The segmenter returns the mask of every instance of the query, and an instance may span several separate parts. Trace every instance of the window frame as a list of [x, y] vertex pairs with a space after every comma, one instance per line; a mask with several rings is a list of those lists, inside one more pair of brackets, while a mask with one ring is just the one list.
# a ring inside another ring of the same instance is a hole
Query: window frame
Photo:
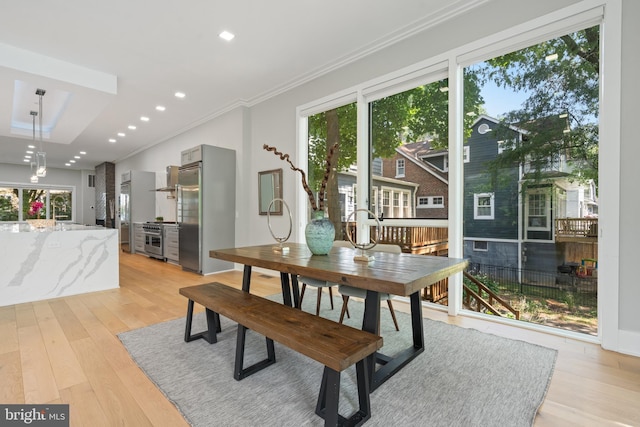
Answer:
[[[525, 207], [524, 211], [525, 215], [525, 223], [527, 231], [551, 231], [551, 196], [548, 190], [531, 190], [526, 192], [525, 203]], [[531, 196], [544, 196], [544, 215], [531, 215], [530, 210], [532, 208], [531, 203]], [[543, 216], [545, 220], [545, 226], [530, 226], [530, 218], [542, 218]]]
[[54, 213], [52, 207], [53, 200], [51, 196], [51, 191], [60, 191], [70, 193], [71, 202], [70, 211], [71, 209], [70, 218], [62, 220], [57, 219], [55, 220], [61, 222], [74, 223], [76, 216], [77, 191], [75, 186], [67, 185], [35, 184], [29, 183], [16, 183], [0, 182], [0, 188], [18, 189], [18, 201], [19, 205], [18, 212], [18, 219], [5, 221], [0, 221], [0, 224], [24, 223], [29, 218], [25, 218], [23, 210], [24, 198], [24, 192], [35, 189], [44, 191], [43, 199], [45, 200], [43, 209], [46, 215], [40, 219], [53, 219]]
[[[599, 203], [608, 208], [599, 214], [599, 229], [617, 229], [622, 197], [620, 192], [621, 130], [622, 57], [620, 47], [622, 43], [622, 0], [584, 0], [569, 6], [557, 9], [474, 40], [463, 43], [408, 66], [361, 83], [344, 90], [297, 107], [298, 163], [303, 165], [307, 158], [306, 141], [306, 115], [317, 113], [356, 99], [358, 104], [358, 140], [361, 148], [368, 144], [367, 103], [377, 97], [392, 95], [428, 82], [429, 78], [438, 73], [449, 79], [449, 153], [452, 157], [448, 178], [449, 190], [449, 214], [446, 220], [391, 220], [388, 225], [420, 225], [449, 227], [449, 257], [463, 257], [463, 193], [462, 154], [463, 136], [460, 128], [463, 121], [462, 94], [462, 70], [466, 65], [498, 56], [548, 38], [592, 25], [600, 25], [601, 31], [600, 45], [602, 54], [600, 92], [600, 141], [608, 148], [599, 152], [599, 181], [602, 192], [598, 195]], [[603, 260], [599, 269], [599, 284], [607, 283], [609, 287], [598, 291], [599, 328], [598, 337], [605, 349], [620, 349], [619, 307], [620, 255], [620, 234], [607, 232], [599, 245], [599, 258]], [[369, 190], [368, 154], [358, 152], [357, 164], [365, 166], [358, 169], [359, 206], [367, 206]], [[458, 315], [461, 311], [461, 291], [462, 281], [459, 274], [449, 278], [449, 315]], [[297, 188], [297, 213], [300, 218], [308, 217], [305, 195], [302, 189]], [[374, 224], [364, 216], [358, 216], [362, 224]], [[304, 221], [300, 221], [298, 233], [304, 233]], [[629, 344], [628, 336], [624, 341]]]
[[[417, 209], [428, 209], [443, 208], [445, 207], [444, 200], [444, 196], [418, 196], [416, 206]], [[442, 203], [436, 203], [436, 199], [442, 199]], [[422, 199], [426, 199], [426, 203], [420, 203]]]
[[[474, 220], [495, 220], [495, 193], [491, 192], [486, 192], [484, 193], [474, 193], [474, 204], [473, 206], [474, 210]], [[491, 214], [485, 215], [479, 214], [478, 211], [479, 208], [487, 208], [488, 206]], [[480, 199], [486, 199], [488, 198], [490, 202], [489, 206], [479, 204]]]
[[[488, 252], [489, 250], [489, 242], [486, 240], [473, 240], [473, 251], [482, 252]], [[477, 246], [478, 243], [484, 243], [486, 247], [482, 248]]]
[[405, 177], [406, 167], [406, 162], [404, 158], [398, 158], [400, 159], [396, 159], [395, 164], [396, 162], [396, 173], [395, 178], [403, 178]]

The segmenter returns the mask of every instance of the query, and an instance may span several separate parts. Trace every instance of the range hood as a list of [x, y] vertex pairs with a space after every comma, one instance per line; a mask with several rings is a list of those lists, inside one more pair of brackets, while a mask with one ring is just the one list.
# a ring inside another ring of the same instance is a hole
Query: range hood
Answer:
[[171, 191], [171, 192], [175, 191], [178, 183], [178, 172], [179, 166], [167, 166], [166, 171], [166, 186], [161, 188], [156, 189], [155, 191], [165, 191], [163, 192]]

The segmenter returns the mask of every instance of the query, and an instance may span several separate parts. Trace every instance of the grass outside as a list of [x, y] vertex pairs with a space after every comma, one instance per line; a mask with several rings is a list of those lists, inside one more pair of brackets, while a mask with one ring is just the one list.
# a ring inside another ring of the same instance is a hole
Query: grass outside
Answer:
[[[597, 294], [591, 293], [574, 292], [563, 290], [554, 290], [553, 296], [549, 296], [549, 289], [538, 289], [526, 286], [521, 287], [522, 291], [517, 292], [487, 278], [478, 276], [479, 280], [506, 301], [515, 309], [520, 311], [520, 320], [528, 322], [591, 335], [597, 335], [598, 331], [597, 306]], [[516, 318], [512, 313], [496, 304], [495, 308], [505, 317]], [[478, 293], [477, 286], [465, 279], [465, 284]], [[482, 297], [488, 300], [488, 296], [484, 291]]]

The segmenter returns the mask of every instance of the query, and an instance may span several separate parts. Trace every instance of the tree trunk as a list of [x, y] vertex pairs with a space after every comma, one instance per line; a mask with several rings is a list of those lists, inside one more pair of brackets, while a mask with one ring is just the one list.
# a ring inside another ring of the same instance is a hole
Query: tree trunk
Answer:
[[336, 108], [325, 112], [326, 117], [327, 129], [326, 148], [327, 154], [334, 144], [338, 143], [331, 160], [333, 166], [327, 183], [326, 192], [326, 202], [329, 219], [334, 224], [336, 235], [334, 240], [343, 240], [340, 202], [338, 187], [338, 180], [337, 167], [340, 150], [340, 142], [339, 119]]

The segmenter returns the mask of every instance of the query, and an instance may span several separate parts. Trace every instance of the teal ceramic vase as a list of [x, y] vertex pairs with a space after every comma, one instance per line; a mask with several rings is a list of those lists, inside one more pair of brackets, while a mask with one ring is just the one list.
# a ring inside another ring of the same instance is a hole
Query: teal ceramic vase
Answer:
[[312, 220], [306, 225], [305, 234], [307, 246], [314, 255], [327, 255], [331, 249], [335, 236], [335, 229], [333, 224], [325, 215], [323, 211], [312, 211]]

